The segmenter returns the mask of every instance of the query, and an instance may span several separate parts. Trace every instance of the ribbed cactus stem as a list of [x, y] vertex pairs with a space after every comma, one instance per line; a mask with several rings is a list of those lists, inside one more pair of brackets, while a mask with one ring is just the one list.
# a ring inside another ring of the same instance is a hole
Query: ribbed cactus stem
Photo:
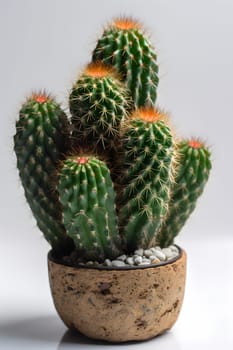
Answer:
[[168, 246], [173, 243], [174, 239], [184, 225], [196, 206], [196, 203], [203, 191], [206, 183], [208, 179], [211, 168], [210, 152], [203, 142], [197, 139], [192, 139], [190, 140], [181, 141], [178, 145], [179, 160], [177, 168], [177, 174], [171, 190], [171, 199], [169, 205], [169, 211], [167, 217], [163, 223], [161, 231], [158, 236], [158, 244], [164, 247]]
[[66, 116], [57, 102], [51, 97], [44, 93], [33, 93], [23, 105], [20, 111], [19, 118], [16, 124], [16, 133], [14, 137], [14, 148], [17, 158], [17, 164], [22, 184], [24, 188], [25, 194], [27, 200], [39, 227], [47, 240], [56, 251], [66, 251], [71, 243], [66, 234], [64, 227], [61, 222], [61, 213], [58, 201], [58, 195], [54, 187], [56, 180], [56, 168], [59, 162], [63, 157], [68, 145], [69, 137], [69, 124]]
[[135, 107], [148, 106], [154, 106], [157, 97], [158, 73], [157, 57], [154, 49], [149, 40], [146, 36], [142, 27], [138, 22], [128, 18], [122, 18], [114, 20], [105, 30], [103, 34], [98, 41], [95, 49], [93, 52], [93, 61], [101, 61], [107, 64], [114, 66], [125, 82], [133, 97]]
[[67, 234], [72, 238], [79, 253], [84, 259], [102, 261], [105, 257], [113, 258], [120, 254], [120, 246], [121, 242], [119, 237], [115, 207], [115, 195], [109, 171], [105, 163], [92, 156], [81, 155], [69, 158], [64, 162], [59, 179], [58, 188], [60, 199], [63, 209], [63, 222], [66, 228]]
[[125, 238], [129, 252], [139, 247], [146, 248], [150, 246], [157, 234], [163, 219], [167, 212], [168, 204], [170, 197], [170, 188], [172, 180], [172, 163], [175, 156], [174, 147], [174, 143], [172, 133], [167, 123], [166, 117], [161, 111], [147, 108], [143, 108], [135, 111], [130, 120], [125, 127], [123, 134], [123, 149], [124, 155], [122, 161], [124, 169], [119, 181], [123, 191], [118, 195], [119, 215], [119, 224], [122, 232]]
[[118, 147], [119, 137], [120, 124], [126, 117], [129, 110], [129, 97], [126, 88], [119, 81], [113, 68], [107, 66], [102, 63], [90, 63], [73, 86], [70, 96], [70, 109], [72, 116], [71, 120], [73, 127], [73, 143], [76, 147], [89, 149], [91, 152], [95, 151], [107, 154]]

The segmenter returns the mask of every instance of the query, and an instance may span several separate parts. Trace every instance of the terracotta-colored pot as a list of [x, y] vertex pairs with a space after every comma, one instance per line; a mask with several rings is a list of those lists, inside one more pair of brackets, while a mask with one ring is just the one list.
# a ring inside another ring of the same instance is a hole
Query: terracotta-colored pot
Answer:
[[48, 256], [48, 264], [50, 285], [55, 306], [59, 315], [68, 328], [75, 329], [89, 337], [114, 342], [121, 342], [134, 340], [143, 340], [151, 338], [171, 328], [177, 319], [182, 305], [185, 287], [186, 265], [186, 253], [180, 249], [180, 255], [169, 262], [147, 267], [124, 267], [119, 268], [97, 267], [73, 267], [62, 264], [54, 258], [51, 251]]

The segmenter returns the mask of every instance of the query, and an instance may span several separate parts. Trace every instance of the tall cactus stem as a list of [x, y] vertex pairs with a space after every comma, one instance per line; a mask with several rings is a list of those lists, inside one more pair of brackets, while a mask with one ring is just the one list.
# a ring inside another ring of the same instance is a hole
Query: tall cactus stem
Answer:
[[126, 125], [123, 134], [123, 150], [124, 154], [122, 159], [123, 171], [119, 181], [122, 189], [118, 196], [119, 218], [119, 224], [122, 232], [125, 238], [129, 252], [139, 247], [146, 248], [152, 243], [162, 223], [162, 221], [167, 212], [168, 204], [170, 197], [170, 187], [172, 180], [172, 172], [171, 167], [175, 154], [174, 141], [171, 130], [168, 125], [164, 113], [159, 110], [155, 110], [151, 108], [143, 108], [135, 111]]
[[33, 93], [26, 101], [23, 105], [20, 111], [19, 118], [16, 123], [16, 133], [14, 137], [14, 148], [17, 158], [17, 165], [20, 177], [25, 193], [26, 198], [39, 228], [43, 233], [46, 239], [56, 251], [67, 251], [72, 245], [72, 243], [65, 233], [65, 229], [61, 222], [61, 209], [58, 202], [58, 195], [53, 185], [56, 180], [56, 168], [58, 163], [63, 157], [68, 146], [69, 138], [69, 124], [66, 116], [57, 102], [49, 95], [45, 93]]
[[154, 48], [145, 34], [145, 32], [139, 23], [130, 18], [119, 18], [112, 21], [108, 27], [107, 26], [102, 35], [99, 39], [93, 53], [93, 61], [101, 61], [107, 64], [114, 66], [121, 76], [126, 85], [131, 92], [134, 101], [135, 107], [149, 106], [154, 106], [157, 95], [157, 88], [159, 80], [158, 75], [158, 70], [157, 57]]

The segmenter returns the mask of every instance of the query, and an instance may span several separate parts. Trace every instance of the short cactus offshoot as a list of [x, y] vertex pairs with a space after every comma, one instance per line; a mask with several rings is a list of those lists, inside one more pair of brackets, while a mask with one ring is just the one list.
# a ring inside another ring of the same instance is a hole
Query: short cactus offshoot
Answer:
[[170, 125], [168, 116], [155, 106], [157, 93], [158, 77], [157, 55], [140, 25], [132, 19], [115, 19], [104, 31], [93, 52], [93, 62], [88, 64], [71, 89], [69, 104], [71, 116], [68, 118], [54, 98], [44, 93], [32, 94], [22, 106], [16, 126], [14, 145], [19, 173], [27, 200], [40, 229], [58, 256], [77, 256], [77, 263], [92, 260], [100, 262], [107, 258], [113, 259], [124, 252], [131, 253], [138, 248], [147, 248], [155, 244], [165, 247], [173, 243], [175, 238], [196, 206], [196, 201], [202, 193], [209, 176], [211, 165], [210, 153], [207, 147], [197, 139], [179, 141]]
[[173, 243], [175, 237], [179, 232], [195, 208], [197, 200], [203, 192], [206, 183], [208, 179], [211, 168], [210, 152], [203, 142], [195, 139], [185, 140], [178, 143], [179, 162], [177, 168], [177, 172], [175, 181], [171, 187], [171, 197], [169, 207], [169, 212], [163, 223], [159, 237], [159, 242], [160, 246], [165, 247]]
[[120, 246], [120, 238], [118, 233], [116, 212], [115, 209], [115, 194], [110, 176], [110, 172], [105, 163], [92, 156], [83, 156], [85, 155], [66, 159], [61, 170], [58, 186], [58, 190], [63, 210], [63, 222], [67, 233], [73, 240], [81, 256], [85, 256], [86, 259], [96, 259], [96, 257], [102, 260], [107, 256], [113, 258], [121, 253]]

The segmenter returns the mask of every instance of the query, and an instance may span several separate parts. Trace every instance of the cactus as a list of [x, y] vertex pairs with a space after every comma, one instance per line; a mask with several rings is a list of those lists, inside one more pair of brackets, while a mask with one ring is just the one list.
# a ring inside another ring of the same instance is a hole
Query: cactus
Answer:
[[71, 89], [69, 100], [71, 116], [70, 123], [61, 108], [52, 97], [44, 93], [34, 94], [23, 104], [16, 126], [17, 130], [14, 138], [18, 169], [27, 200], [36, 219], [37, 224], [52, 247], [56, 256], [61, 257], [71, 264], [89, 260], [102, 261], [107, 258], [115, 258], [123, 252], [132, 253], [137, 248], [148, 248], [155, 244], [165, 247], [173, 243], [174, 239], [194, 209], [208, 179], [211, 167], [210, 153], [207, 147], [197, 139], [177, 141], [166, 114], [155, 107], [158, 72], [155, 52], [139, 23], [130, 19], [119, 19], [114, 21], [105, 30], [93, 52], [93, 62], [88, 65]]
[[115, 195], [109, 171], [105, 163], [92, 156], [81, 155], [66, 159], [63, 165], [59, 179], [58, 188], [60, 199], [63, 209], [63, 222], [68, 235], [72, 238], [79, 253], [85, 259], [97, 259], [101, 261], [107, 256], [114, 259], [120, 252], [120, 238], [118, 233], [116, 212], [115, 209]]
[[208, 179], [211, 167], [210, 153], [205, 144], [195, 139], [182, 141], [178, 144], [179, 160], [176, 178], [171, 190], [171, 197], [168, 215], [163, 223], [161, 230], [158, 236], [158, 244], [165, 247], [173, 243], [174, 238], [179, 232], [195, 208], [197, 200], [200, 196]]
[[56, 167], [63, 154], [68, 146], [68, 136], [67, 138], [69, 124], [66, 116], [60, 107], [53, 98], [43, 92], [38, 94], [32, 94], [23, 105], [20, 111], [19, 119], [16, 123], [16, 133], [14, 137], [14, 147], [17, 158], [17, 165], [19, 170], [19, 174], [24, 188], [26, 198], [37, 222], [38, 226], [43, 233], [46, 239], [56, 251], [66, 251], [70, 243], [65, 231], [64, 227], [61, 222], [61, 212], [57, 192], [54, 190], [52, 181], [56, 181]]
[[75, 146], [88, 148], [92, 151], [96, 151], [101, 154], [116, 150], [118, 144], [120, 124], [126, 117], [129, 109], [129, 97], [126, 89], [117, 78], [115, 71], [110, 67], [108, 67], [101, 63], [90, 63], [81, 76], [73, 86], [70, 96], [70, 109], [72, 116], [71, 120], [73, 127], [73, 137]]
[[147, 106], [154, 106], [156, 101], [158, 81], [158, 66], [156, 61], [157, 59], [154, 49], [145, 34], [140, 24], [136, 21], [126, 18], [121, 18], [113, 21], [104, 31], [103, 35], [98, 41], [96, 47], [93, 52], [93, 61], [100, 60], [107, 64], [113, 65], [121, 75], [132, 95], [136, 107]]
[[119, 197], [119, 225], [126, 240], [128, 250], [131, 251], [139, 247], [145, 248], [149, 247], [161, 225], [163, 219], [167, 211], [170, 189], [172, 178], [171, 166], [175, 155], [174, 148], [174, 142], [171, 131], [167, 124], [166, 117], [161, 111], [146, 108], [142, 108], [134, 112], [126, 126], [123, 135], [123, 150], [124, 156], [122, 161], [124, 169], [120, 179], [120, 184], [123, 189]]

